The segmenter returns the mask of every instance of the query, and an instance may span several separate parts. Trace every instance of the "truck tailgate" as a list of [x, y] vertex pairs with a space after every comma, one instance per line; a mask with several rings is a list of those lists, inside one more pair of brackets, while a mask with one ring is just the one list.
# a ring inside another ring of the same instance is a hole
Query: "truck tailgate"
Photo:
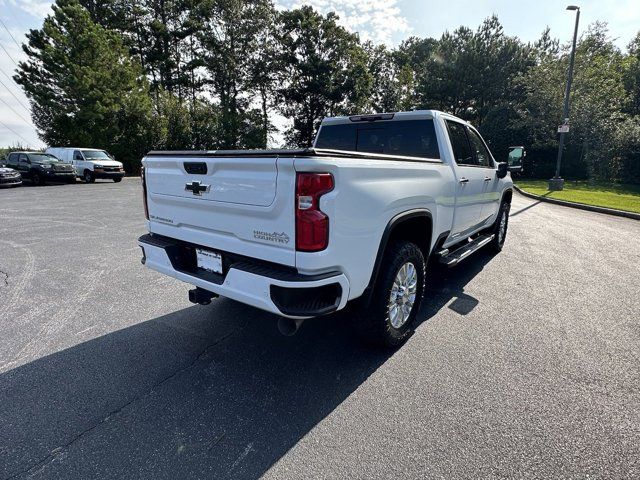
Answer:
[[[153, 194], [189, 198], [195, 198], [199, 201], [233, 203], [243, 205], [253, 205], [265, 207], [272, 204], [276, 196], [277, 174], [276, 158], [221, 158], [166, 158], [155, 164], [147, 180], [147, 190]], [[194, 195], [194, 191], [185, 189], [186, 183], [195, 181], [209, 186], [209, 191]]]
[[294, 215], [295, 175], [292, 158], [273, 156], [226, 156], [213, 153], [209, 154], [169, 153], [155, 154], [151, 152], [144, 160], [150, 232], [208, 247], [290, 266], [295, 266], [295, 220]]

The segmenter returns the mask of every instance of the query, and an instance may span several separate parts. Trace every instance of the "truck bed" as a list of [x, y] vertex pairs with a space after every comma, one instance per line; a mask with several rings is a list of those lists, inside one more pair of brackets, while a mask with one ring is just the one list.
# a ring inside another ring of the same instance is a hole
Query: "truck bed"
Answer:
[[203, 150], [197, 151], [193, 150], [177, 151], [150, 151], [146, 157], [178, 157], [211, 158], [221, 157], [232, 158], [240, 158], [244, 157], [253, 158], [310, 158], [314, 157], [325, 158], [330, 157], [334, 158], [373, 159], [398, 161], [398, 160], [423, 163], [432, 163], [441, 164], [441, 160], [382, 154], [367, 152], [359, 152], [329, 149], [307, 148], [302, 149], [231, 150], [213, 150], [209, 151]]

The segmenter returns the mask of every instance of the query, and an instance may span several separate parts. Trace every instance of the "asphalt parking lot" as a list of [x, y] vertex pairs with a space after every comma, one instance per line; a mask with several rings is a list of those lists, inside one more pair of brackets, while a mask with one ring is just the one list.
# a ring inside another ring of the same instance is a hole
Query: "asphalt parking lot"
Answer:
[[0, 478], [285, 478], [510, 477], [639, 478], [640, 463], [640, 222], [514, 198], [509, 236], [503, 253], [495, 257], [483, 253], [437, 278], [432, 278], [416, 334], [395, 354], [362, 347], [348, 329], [349, 317], [343, 314], [307, 322], [293, 339], [278, 335], [276, 317], [222, 298], [205, 307], [189, 304], [186, 285], [141, 267], [136, 238], [145, 231], [138, 180], [127, 179], [119, 184], [107, 182], [0, 190]]

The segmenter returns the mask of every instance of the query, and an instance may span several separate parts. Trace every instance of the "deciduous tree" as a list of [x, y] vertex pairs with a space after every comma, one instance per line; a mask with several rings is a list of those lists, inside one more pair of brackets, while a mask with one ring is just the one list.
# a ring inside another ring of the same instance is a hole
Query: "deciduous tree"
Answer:
[[299, 9], [282, 12], [280, 20], [280, 42], [282, 54], [281, 64], [283, 68], [281, 75], [282, 81], [278, 93], [278, 109], [286, 117], [292, 119], [293, 124], [286, 133], [286, 137], [288, 145], [305, 146], [311, 145], [322, 117], [357, 112], [367, 106], [369, 93], [371, 89], [371, 76], [368, 70], [367, 59], [356, 35], [349, 32], [338, 24], [336, 15], [330, 12], [326, 17], [307, 5]]

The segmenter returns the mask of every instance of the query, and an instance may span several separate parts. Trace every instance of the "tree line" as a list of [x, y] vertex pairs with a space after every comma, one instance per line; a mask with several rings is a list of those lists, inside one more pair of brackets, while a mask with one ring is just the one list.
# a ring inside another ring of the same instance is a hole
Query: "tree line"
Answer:
[[[139, 167], [139, 160], [149, 149], [217, 149], [264, 148], [276, 138], [276, 116], [288, 119], [283, 135], [286, 146], [310, 146], [323, 116], [438, 108], [466, 119], [477, 125], [499, 160], [505, 159], [510, 145], [525, 145], [528, 150], [528, 174], [542, 178], [553, 175], [570, 47], [551, 37], [547, 28], [536, 42], [526, 43], [505, 33], [496, 15], [488, 18], [475, 30], [463, 26], [436, 39], [411, 37], [394, 48], [361, 41], [358, 35], [343, 29], [335, 13], [322, 14], [307, 6], [291, 10], [277, 10], [271, 0], [57, 0], [41, 28], [29, 31], [24, 49], [29, 59], [19, 65], [15, 78], [31, 101], [33, 121], [43, 141], [50, 145], [81, 145], [108, 149], [132, 171]], [[624, 52], [616, 46], [604, 23], [595, 23], [581, 36], [577, 50], [571, 121], [563, 173], [569, 178], [594, 178], [640, 184], [640, 32]]]

